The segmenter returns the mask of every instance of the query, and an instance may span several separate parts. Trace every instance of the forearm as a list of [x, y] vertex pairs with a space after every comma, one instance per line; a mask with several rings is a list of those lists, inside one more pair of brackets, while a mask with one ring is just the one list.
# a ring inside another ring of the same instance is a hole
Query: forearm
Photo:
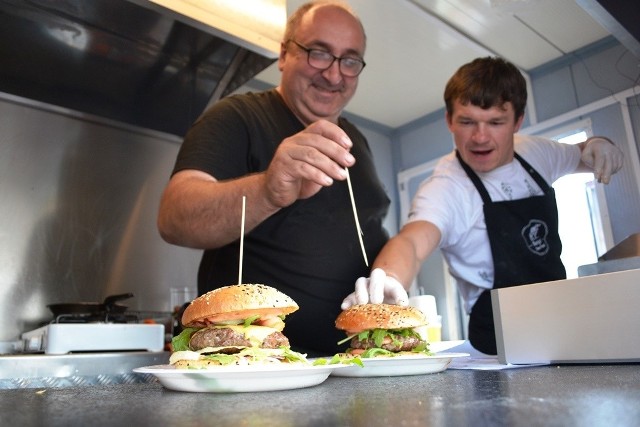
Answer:
[[438, 245], [440, 241], [441, 235], [440, 230], [432, 223], [425, 221], [417, 221], [405, 225], [402, 230], [387, 243], [376, 258], [371, 269], [379, 268], [383, 269], [387, 275], [395, 278], [408, 290], [419, 271], [423, 262], [427, 259]]
[[398, 280], [407, 291], [409, 289], [413, 280], [417, 274], [419, 266], [415, 260], [415, 254], [411, 245], [406, 241], [396, 236], [387, 243], [376, 258], [372, 266], [372, 270], [376, 268], [380, 268], [384, 270], [386, 274]]
[[242, 197], [246, 195], [245, 224], [245, 234], [278, 210], [265, 196], [264, 187], [265, 174], [256, 174], [230, 181], [217, 181], [207, 175], [188, 172], [173, 177], [162, 197], [158, 218], [158, 228], [163, 239], [170, 243], [193, 248], [208, 249], [219, 247], [240, 238], [242, 215]]

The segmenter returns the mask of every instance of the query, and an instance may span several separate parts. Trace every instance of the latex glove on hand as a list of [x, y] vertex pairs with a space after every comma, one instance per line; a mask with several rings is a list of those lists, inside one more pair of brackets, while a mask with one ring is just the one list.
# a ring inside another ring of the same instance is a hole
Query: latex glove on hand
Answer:
[[355, 291], [345, 298], [340, 306], [344, 310], [354, 305], [372, 303], [376, 304], [383, 303], [400, 305], [404, 306], [408, 306], [408, 294], [400, 282], [391, 276], [387, 276], [384, 270], [377, 268], [371, 272], [370, 278], [360, 277], [355, 284]]
[[581, 154], [581, 159], [584, 164], [592, 168], [594, 175], [598, 182], [608, 184], [612, 175], [622, 168], [623, 160], [623, 155], [620, 149], [607, 139], [600, 137], [592, 137], [587, 142]]

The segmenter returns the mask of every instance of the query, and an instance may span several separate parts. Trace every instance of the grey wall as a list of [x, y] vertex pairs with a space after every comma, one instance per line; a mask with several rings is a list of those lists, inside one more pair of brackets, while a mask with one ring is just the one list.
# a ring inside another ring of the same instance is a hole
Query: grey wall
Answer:
[[431, 114], [406, 125], [398, 129], [394, 133], [394, 152], [397, 158], [397, 172], [404, 170], [423, 164], [445, 155], [453, 149], [454, 144], [444, 118], [445, 111], [444, 108], [442, 110]]
[[390, 137], [391, 131], [385, 127], [361, 119], [357, 117], [347, 116], [363, 133], [368, 141], [374, 156], [374, 161], [379, 176], [391, 201], [388, 214], [384, 222], [384, 226], [391, 236], [398, 232], [398, 196], [396, 182], [396, 177], [394, 171], [392, 147]]

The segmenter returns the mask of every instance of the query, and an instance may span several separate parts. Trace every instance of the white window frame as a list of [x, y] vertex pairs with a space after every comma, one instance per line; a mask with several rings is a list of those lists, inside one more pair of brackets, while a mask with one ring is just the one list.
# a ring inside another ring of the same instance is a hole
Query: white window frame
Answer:
[[[614, 240], [608, 206], [603, 186], [595, 185], [594, 180], [587, 185], [588, 197], [591, 213], [591, 220], [594, 233], [596, 237], [595, 242], [597, 255], [600, 256], [614, 245]], [[537, 134], [537, 135], [557, 140], [563, 137], [582, 131], [586, 133], [587, 137], [593, 136], [592, 122], [590, 118], [572, 122], [559, 127], [552, 128]]]

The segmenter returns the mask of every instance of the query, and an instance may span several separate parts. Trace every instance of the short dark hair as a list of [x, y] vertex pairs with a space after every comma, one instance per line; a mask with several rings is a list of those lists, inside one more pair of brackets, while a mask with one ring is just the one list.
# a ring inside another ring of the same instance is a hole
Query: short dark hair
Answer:
[[523, 116], [527, 100], [527, 93], [526, 82], [521, 72], [511, 63], [499, 57], [485, 57], [476, 59], [460, 67], [447, 83], [444, 93], [444, 97], [447, 113], [451, 116], [453, 112], [453, 106], [456, 100], [465, 105], [469, 103], [483, 109], [488, 109], [492, 107], [500, 107], [509, 101], [513, 105], [516, 120]]

